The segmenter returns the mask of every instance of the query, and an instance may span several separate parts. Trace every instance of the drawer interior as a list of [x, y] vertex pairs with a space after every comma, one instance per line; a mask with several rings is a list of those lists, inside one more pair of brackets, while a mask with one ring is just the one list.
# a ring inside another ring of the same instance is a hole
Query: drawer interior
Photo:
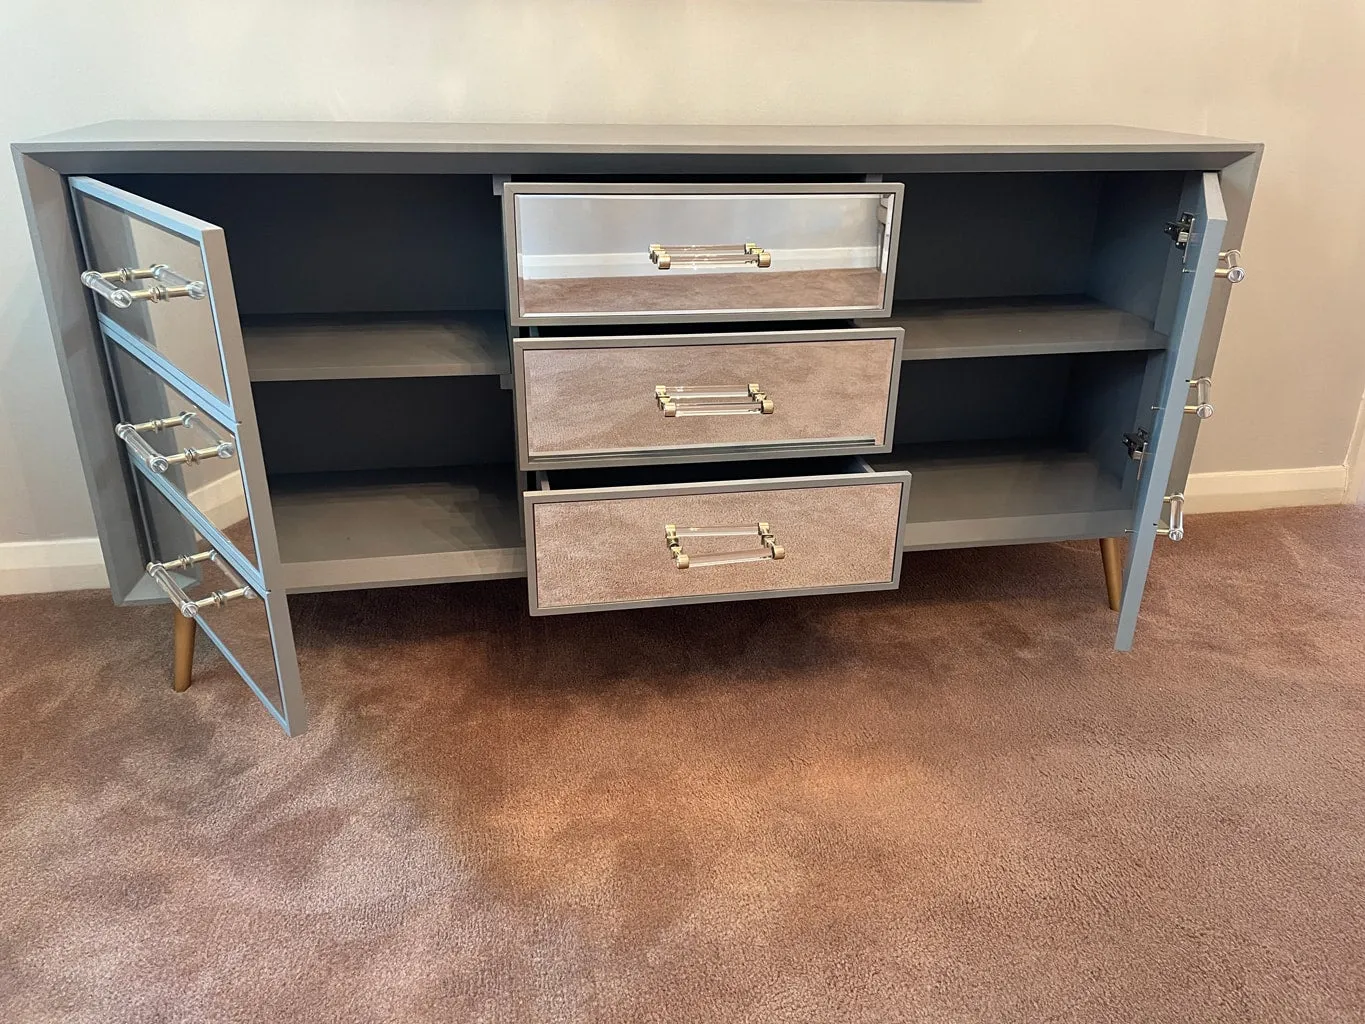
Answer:
[[719, 482], [817, 476], [854, 475], [870, 472], [867, 462], [856, 456], [833, 456], [811, 458], [666, 465], [611, 467], [542, 471], [534, 474], [533, 487], [550, 491]]

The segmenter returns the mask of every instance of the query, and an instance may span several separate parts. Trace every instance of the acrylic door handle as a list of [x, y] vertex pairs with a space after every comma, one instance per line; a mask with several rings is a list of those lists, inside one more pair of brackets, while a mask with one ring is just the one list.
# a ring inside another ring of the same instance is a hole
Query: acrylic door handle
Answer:
[[654, 399], [666, 418], [706, 415], [771, 415], [775, 409], [775, 404], [757, 384], [730, 387], [680, 386], [657, 385]]
[[674, 266], [684, 267], [701, 266], [735, 266], [752, 265], [762, 268], [771, 267], [772, 254], [754, 243], [734, 243], [711, 245], [673, 245], [651, 244], [649, 248], [649, 259], [660, 270], [668, 270]]
[[1188, 414], [1194, 414], [1200, 419], [1210, 418], [1214, 413], [1214, 407], [1210, 401], [1210, 395], [1212, 383], [1211, 378], [1205, 376], [1192, 379], [1187, 382], [1196, 389], [1196, 404], [1184, 406], [1184, 412]]
[[[201, 610], [210, 607], [221, 607], [229, 601], [237, 599], [254, 599], [259, 596], [224, 564], [219, 561], [215, 551], [206, 551], [165, 562], [149, 562], [146, 568], [147, 575], [166, 593], [184, 617], [195, 618]], [[236, 586], [232, 589], [215, 591], [205, 598], [196, 600], [188, 596], [175, 580], [172, 573], [205, 562], [213, 562], [218, 565]]]
[[[211, 458], [229, 459], [236, 455], [234, 442], [221, 440], [202, 421], [195, 412], [185, 412], [175, 417], [156, 419], [136, 424], [118, 423], [114, 431], [139, 461], [158, 474], [165, 474], [171, 465], [192, 464]], [[141, 435], [147, 432], [155, 432], [179, 427], [192, 427], [206, 436], [211, 443], [203, 447], [188, 447], [177, 453], [165, 455], [151, 447]]]
[[[761, 522], [754, 525], [709, 527], [679, 527], [673, 524], [665, 524], [665, 538], [671, 557], [679, 570], [691, 568], [783, 559], [786, 553], [784, 547], [777, 542], [768, 523]], [[688, 554], [682, 550], [683, 540], [703, 538], [755, 538], [759, 544], [756, 548], [742, 551], [705, 554]]]
[[1246, 279], [1246, 270], [1240, 264], [1241, 251], [1234, 249], [1221, 252], [1217, 255], [1220, 262], [1227, 266], [1221, 266], [1215, 270], [1215, 277], [1226, 280], [1231, 284], [1238, 284]]
[[1184, 539], [1183, 508], [1185, 497], [1182, 492], [1165, 497], [1164, 501], [1170, 504], [1169, 526], [1159, 527], [1156, 531], [1157, 535], [1167, 536], [1172, 542], [1178, 542]]
[[[146, 268], [123, 268], [106, 272], [90, 270], [81, 274], [81, 283], [119, 308], [129, 308], [135, 301], [159, 302], [181, 297], [203, 299], [207, 297], [207, 290], [203, 281], [194, 281], [179, 274], [162, 263]], [[129, 290], [121, 286], [140, 281], [148, 282], [145, 287]]]

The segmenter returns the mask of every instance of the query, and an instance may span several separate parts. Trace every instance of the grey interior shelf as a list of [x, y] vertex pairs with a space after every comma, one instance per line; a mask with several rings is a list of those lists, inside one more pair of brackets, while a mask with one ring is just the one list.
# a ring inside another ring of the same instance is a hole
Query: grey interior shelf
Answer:
[[525, 576], [526, 558], [520, 527], [516, 474], [510, 465], [419, 470], [271, 475], [270, 488], [286, 592], [301, 592]]
[[243, 317], [243, 334], [251, 381], [271, 381], [500, 374], [510, 373], [505, 315], [499, 311], [477, 311], [426, 317], [251, 318]]
[[913, 360], [1165, 349], [1169, 339], [1154, 330], [1147, 320], [1083, 297], [1064, 297], [1052, 299], [1024, 299], [954, 303], [934, 302], [897, 302], [889, 319], [858, 321], [862, 327], [889, 324], [905, 328], [903, 359]]
[[891, 453], [866, 457], [877, 470], [910, 470], [912, 481], [904, 540], [904, 549], [1037, 542], [1122, 535], [1131, 525], [1133, 503], [1118, 481], [1105, 473], [1091, 456], [1038, 442], [1004, 442], [992, 444], [932, 444], [898, 447]]

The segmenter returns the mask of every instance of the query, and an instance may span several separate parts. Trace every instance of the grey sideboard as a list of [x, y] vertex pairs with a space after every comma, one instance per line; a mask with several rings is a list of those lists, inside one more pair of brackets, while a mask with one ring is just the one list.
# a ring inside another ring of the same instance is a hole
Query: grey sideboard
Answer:
[[311, 591], [526, 577], [531, 615], [897, 587], [906, 550], [1098, 539], [1121, 651], [1131, 646], [1154, 542], [1183, 534], [1182, 494], [1200, 421], [1212, 412], [1211, 372], [1261, 151], [1257, 144], [1119, 127], [770, 127], [109, 122], [13, 146], [62, 374], [115, 603], [171, 600], [176, 610], [176, 689], [186, 687], [196, 631], [210, 637], [289, 735], [307, 725], [290, 619], [290, 595]]

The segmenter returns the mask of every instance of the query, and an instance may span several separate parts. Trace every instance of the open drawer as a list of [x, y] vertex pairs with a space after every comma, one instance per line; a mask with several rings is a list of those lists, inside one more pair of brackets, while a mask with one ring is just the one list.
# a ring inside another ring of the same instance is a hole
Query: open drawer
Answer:
[[859, 183], [763, 184], [519, 183], [505, 185], [504, 210], [511, 324], [517, 325], [882, 316], [889, 314], [903, 184]]
[[535, 488], [524, 493], [531, 614], [540, 614], [895, 588], [899, 584], [901, 537], [911, 480], [908, 472], [874, 472], [858, 457], [537, 473]]

